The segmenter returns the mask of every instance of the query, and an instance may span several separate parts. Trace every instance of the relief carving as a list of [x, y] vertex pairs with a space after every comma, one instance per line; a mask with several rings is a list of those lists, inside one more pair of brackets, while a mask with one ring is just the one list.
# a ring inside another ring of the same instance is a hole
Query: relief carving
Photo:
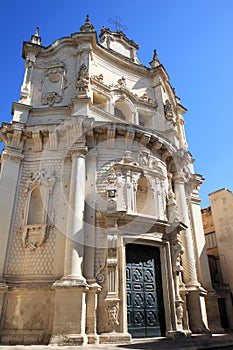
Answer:
[[49, 190], [50, 194], [52, 190], [55, 183], [55, 176], [45, 177], [46, 172], [43, 169], [39, 171], [35, 171], [31, 173], [31, 177], [27, 182], [25, 188], [25, 193], [27, 193], [31, 190], [37, 186], [43, 185], [49, 188]]
[[119, 324], [118, 314], [119, 312], [119, 307], [118, 303], [116, 304], [114, 304], [107, 307], [107, 312], [108, 324], [115, 326], [118, 326]]
[[149, 153], [146, 151], [141, 151], [139, 155], [139, 163], [141, 166], [145, 166], [147, 167], [149, 166], [149, 162], [150, 158]]
[[123, 76], [122, 78], [118, 80], [118, 83], [121, 88], [126, 88], [126, 80]]
[[66, 89], [65, 67], [63, 63], [55, 63], [49, 67], [45, 73], [45, 78], [43, 83], [42, 92], [42, 98], [41, 100], [43, 105], [46, 105], [53, 106], [53, 104], [61, 102], [63, 98], [63, 94], [65, 87]]
[[172, 105], [168, 99], [165, 102], [164, 108], [165, 118], [173, 124], [174, 127], [175, 124], [175, 116], [173, 110]]
[[112, 169], [109, 173], [107, 177], [107, 187], [106, 185], [107, 194], [108, 210], [114, 211], [116, 210], [117, 192], [117, 177], [114, 170]]
[[98, 283], [103, 284], [105, 280], [105, 274], [103, 272], [106, 267], [107, 263], [107, 249], [100, 249], [99, 252], [101, 252], [100, 256], [102, 257], [97, 260], [97, 266], [95, 276]]
[[181, 221], [180, 220], [179, 215], [179, 209], [176, 200], [172, 185], [172, 176], [174, 176], [170, 173], [168, 173], [168, 190], [167, 207], [168, 220], [172, 223]]
[[177, 301], [176, 304], [176, 313], [177, 321], [178, 325], [182, 324], [183, 314], [183, 307], [182, 305], [183, 301], [179, 300], [181, 301]]
[[89, 80], [89, 76], [88, 67], [84, 64], [82, 64], [79, 70], [78, 76], [76, 84], [77, 94], [78, 96], [82, 96], [82, 95], [86, 96], [88, 91]]
[[28, 225], [20, 228], [21, 234], [22, 234], [22, 238], [23, 248], [27, 248], [31, 251], [33, 251], [44, 244], [47, 241], [51, 227], [51, 225], [47, 225], [45, 224], [43, 225]]

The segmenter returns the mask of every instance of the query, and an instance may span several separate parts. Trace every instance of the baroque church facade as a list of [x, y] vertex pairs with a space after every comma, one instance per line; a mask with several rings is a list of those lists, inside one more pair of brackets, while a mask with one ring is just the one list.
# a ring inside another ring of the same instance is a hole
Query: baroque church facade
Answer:
[[186, 142], [183, 115], [186, 111], [169, 82], [169, 78], [155, 51], [149, 68], [143, 65], [137, 57], [138, 45], [120, 31], [113, 32], [103, 26], [98, 43], [96, 32], [88, 17], [78, 32], [59, 39], [46, 48], [42, 45], [38, 29], [29, 42], [23, 42], [23, 57], [25, 61], [25, 72], [19, 101], [14, 103], [12, 108], [13, 120], [9, 123], [2, 122], [0, 138], [4, 145], [1, 158], [0, 193], [1, 236], [0, 257], [0, 337], [3, 344], [74, 344], [124, 342], [136, 337], [168, 336], [174, 338], [219, 330], [216, 295], [212, 288], [205, 247], [198, 190], [204, 178], [194, 172], [193, 161]]

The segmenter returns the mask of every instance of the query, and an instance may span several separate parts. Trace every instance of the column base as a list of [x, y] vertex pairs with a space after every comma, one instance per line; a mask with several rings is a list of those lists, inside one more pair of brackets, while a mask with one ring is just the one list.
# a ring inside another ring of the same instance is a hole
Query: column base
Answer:
[[68, 275], [63, 277], [59, 280], [55, 281], [53, 285], [52, 286], [53, 289], [61, 288], [78, 287], [88, 287], [88, 285], [85, 278], [82, 276], [81, 276]]
[[119, 343], [117, 344], [127, 343], [131, 342], [131, 335], [128, 333], [118, 333], [114, 331], [110, 333], [104, 333], [100, 335], [99, 336], [99, 343], [102, 344], [114, 344]]
[[211, 335], [211, 333], [209, 329], [208, 328], [207, 316], [205, 302], [205, 297], [207, 293], [207, 291], [201, 287], [194, 287], [190, 288], [189, 286], [188, 290], [187, 299], [188, 313], [190, 329], [191, 329], [192, 333], [197, 334], [202, 334]]
[[87, 281], [89, 289], [86, 294], [86, 332], [88, 341], [88, 344], [98, 344], [99, 342], [99, 337], [96, 332], [96, 316], [97, 300], [97, 296], [100, 291], [101, 291], [102, 287], [96, 283], [97, 282], [93, 279], [88, 279]]
[[87, 337], [87, 343], [90, 344], [99, 344], [99, 335], [95, 334], [88, 334]]
[[167, 337], [175, 341], [181, 340], [187, 338], [191, 336], [191, 331], [168, 331], [167, 333]]
[[67, 345], [81, 345], [87, 342], [87, 338], [85, 332], [86, 306], [85, 298], [88, 287], [86, 281], [78, 279], [72, 278], [67, 278], [67, 276], [62, 279], [55, 282], [52, 287], [55, 291], [54, 321], [53, 324], [53, 333], [51, 337], [50, 344]]
[[79, 334], [55, 334], [57, 335], [52, 335], [52, 336], [50, 340], [49, 345], [68, 346], [78, 346], [82, 345], [86, 343], [86, 341], [85, 337]]

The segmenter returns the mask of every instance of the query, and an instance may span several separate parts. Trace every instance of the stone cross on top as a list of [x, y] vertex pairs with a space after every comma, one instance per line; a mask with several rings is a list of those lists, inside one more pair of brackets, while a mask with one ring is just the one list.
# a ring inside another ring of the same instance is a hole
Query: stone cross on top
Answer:
[[122, 30], [127, 30], [128, 28], [128, 27], [122, 24], [121, 23], [121, 18], [118, 16], [113, 17], [115, 18], [115, 20], [111, 18], [108, 19], [109, 23], [114, 24], [116, 29], [116, 32], [118, 32]]

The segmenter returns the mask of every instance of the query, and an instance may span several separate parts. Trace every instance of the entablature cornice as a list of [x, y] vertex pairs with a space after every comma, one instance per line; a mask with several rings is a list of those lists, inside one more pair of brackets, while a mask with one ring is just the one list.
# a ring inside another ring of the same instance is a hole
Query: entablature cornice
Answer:
[[[114, 139], [118, 137], [125, 137], [126, 140], [129, 137], [131, 141], [135, 141], [141, 144], [147, 148], [153, 153], [167, 153], [167, 156], [174, 156], [178, 150], [176, 146], [174, 145], [161, 135], [156, 132], [152, 132], [148, 130], [145, 130], [139, 126], [130, 125], [130, 128], [127, 124], [108, 122], [110, 123], [101, 122], [103, 123], [97, 122], [99, 123], [94, 123], [92, 128], [93, 129], [89, 130], [97, 145], [98, 135], [101, 135], [101, 141], [107, 140], [109, 138], [108, 134], [108, 129], [111, 128], [111, 138]], [[88, 136], [87, 141], [88, 143]]]
[[5, 146], [6, 146], [17, 149], [22, 149], [25, 138], [24, 139], [24, 134], [25, 124], [20, 122], [12, 121], [14, 122], [10, 123], [3, 122], [0, 131], [0, 138], [3, 143], [4, 141]]
[[18, 152], [13, 151], [8, 149], [5, 149], [2, 153], [2, 154], [1, 158], [2, 156], [1, 162], [2, 164], [2, 158], [3, 160], [3, 161], [8, 160], [15, 163], [21, 163], [24, 158], [24, 155]]
[[26, 59], [28, 56], [32, 56], [36, 57], [44, 48], [44, 46], [29, 42], [25, 41], [23, 43], [22, 54], [22, 58]]
[[59, 51], [65, 47], [69, 47], [77, 49], [77, 48], [83, 44], [88, 43], [92, 44], [93, 46], [97, 41], [97, 37], [95, 32], [83, 33], [78, 32], [72, 34], [68, 37], [64, 37], [60, 38], [47, 47], [42, 47], [42, 50], [40, 50], [40, 58], [47, 57], [55, 54]]
[[30, 113], [31, 116], [38, 115], [43, 115], [48, 116], [56, 114], [60, 112], [64, 114], [65, 112], [65, 116], [68, 115], [66, 116], [70, 115], [69, 110], [70, 112], [70, 106], [57, 106], [49, 107], [45, 106], [47, 107], [37, 107], [31, 108]]
[[129, 214], [125, 212], [119, 212], [111, 213], [99, 211], [96, 212], [97, 222], [98, 226], [104, 228], [108, 229], [113, 228], [118, 228], [121, 235], [129, 234], [130, 236], [137, 235], [138, 233], [142, 234], [142, 232], [146, 233], [155, 232], [161, 232], [165, 233], [167, 229], [170, 225], [167, 221], [160, 220], [155, 218], [155, 216], [146, 215], [140, 214]]

